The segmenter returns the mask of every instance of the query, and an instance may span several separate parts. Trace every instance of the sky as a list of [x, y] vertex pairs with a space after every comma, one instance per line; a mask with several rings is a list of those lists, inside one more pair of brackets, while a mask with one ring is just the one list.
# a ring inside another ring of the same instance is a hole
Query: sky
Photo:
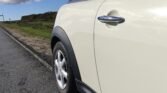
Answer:
[[[5, 20], [10, 20], [8, 19], [15, 20], [19, 20], [22, 18], [20, 17], [24, 15], [35, 14], [42, 13], [50, 11], [56, 11], [64, 4], [68, 2], [68, 0], [0, 0], [0, 15], [3, 14], [5, 16]], [[2, 18], [0, 17], [0, 21], [2, 21]]]

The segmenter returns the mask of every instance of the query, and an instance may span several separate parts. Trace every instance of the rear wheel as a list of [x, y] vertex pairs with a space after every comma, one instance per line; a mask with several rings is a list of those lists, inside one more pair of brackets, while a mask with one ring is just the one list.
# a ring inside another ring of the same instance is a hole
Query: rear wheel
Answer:
[[65, 46], [62, 42], [58, 42], [55, 46], [53, 52], [53, 67], [56, 83], [57, 89], [59, 93], [77, 93], [77, 91], [75, 83], [74, 77], [72, 73], [72, 71], [70, 65], [69, 54]]

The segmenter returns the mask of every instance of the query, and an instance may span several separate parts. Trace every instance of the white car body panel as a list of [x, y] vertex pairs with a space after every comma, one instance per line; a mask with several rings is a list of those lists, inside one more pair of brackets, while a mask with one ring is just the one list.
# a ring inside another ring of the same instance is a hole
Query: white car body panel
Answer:
[[93, 41], [93, 35], [95, 19], [100, 4], [102, 4], [103, 0], [90, 0], [88, 1], [84, 1], [67, 4], [60, 9], [56, 19], [55, 27], [58, 26], [62, 27], [68, 36], [72, 44], [72, 46], [74, 50], [78, 64], [82, 80], [84, 82], [99, 93], [101, 93], [98, 79], [97, 70], [95, 60], [94, 50]]
[[96, 57], [98, 68], [99, 77], [102, 90], [102, 93], [167, 93], [167, 0], [132, 0], [134, 1], [127, 0], [106, 0], [100, 9], [98, 13], [97, 17], [108, 14], [112, 10], [118, 11], [119, 15], [115, 14], [110, 15], [123, 17], [126, 19], [125, 23], [114, 26], [110, 26], [100, 22], [96, 19], [95, 32], [95, 43]]
[[[58, 26], [62, 27], [67, 34], [72, 44], [76, 57], [81, 75], [83, 81], [98, 93], [167, 93], [167, 29], [167, 0], [135, 0], [131, 1], [127, 0], [86, 0], [86, 1], [71, 3], [64, 6], [60, 9], [56, 20], [55, 27]], [[106, 15], [113, 10], [115, 11], [111, 13], [111, 16], [120, 16], [126, 19], [125, 23], [114, 26], [105, 24], [100, 22], [97, 18], [100, 16]], [[117, 10], [118, 14], [115, 12]]]

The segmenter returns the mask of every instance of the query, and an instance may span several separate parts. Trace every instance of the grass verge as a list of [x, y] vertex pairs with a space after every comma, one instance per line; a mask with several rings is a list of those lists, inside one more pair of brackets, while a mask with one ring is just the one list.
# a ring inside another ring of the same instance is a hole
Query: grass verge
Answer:
[[53, 22], [16, 22], [12, 23], [3, 23], [3, 25], [9, 28], [18, 30], [19, 32], [20, 30], [20, 33], [33, 37], [37, 37], [45, 39], [48, 39], [49, 41], [50, 38], [53, 25]]
[[51, 62], [52, 57], [51, 59], [52, 54], [51, 50], [50, 45], [51, 32], [53, 27], [53, 23], [49, 22], [41, 22], [37, 21], [39, 22], [14, 22], [6, 23], [8, 22], [0, 24], [1, 26], [7, 30], [8, 30], [9, 34], [10, 32], [12, 36], [16, 37], [16, 38], [27, 46], [31, 48], [30, 49], [34, 50], [38, 55], [39, 53], [39, 56], [48, 62]]

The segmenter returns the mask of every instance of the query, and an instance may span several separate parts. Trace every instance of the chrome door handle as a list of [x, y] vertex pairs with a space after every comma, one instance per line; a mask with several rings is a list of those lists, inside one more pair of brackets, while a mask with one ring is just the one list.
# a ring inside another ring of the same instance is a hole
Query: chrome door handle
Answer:
[[109, 16], [102, 16], [98, 17], [98, 20], [103, 23], [109, 24], [113, 25], [111, 24], [115, 25], [125, 22], [125, 19], [121, 17]]

